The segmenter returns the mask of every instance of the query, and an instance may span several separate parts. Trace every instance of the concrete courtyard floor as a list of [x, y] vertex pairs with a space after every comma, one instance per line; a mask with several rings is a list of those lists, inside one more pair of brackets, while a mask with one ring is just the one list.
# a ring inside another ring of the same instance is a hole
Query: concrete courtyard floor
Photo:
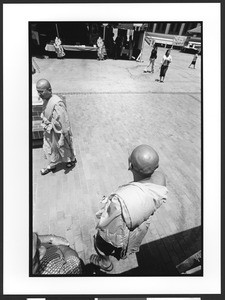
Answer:
[[51, 82], [54, 93], [59, 93], [65, 96], [73, 134], [78, 164], [70, 170], [60, 166], [56, 172], [41, 177], [40, 169], [46, 165], [41, 148], [33, 148], [33, 230], [41, 234], [51, 233], [67, 238], [86, 266], [86, 273], [90, 275], [92, 270], [89, 264], [89, 256], [95, 252], [93, 246], [93, 237], [97, 220], [95, 214], [99, 208], [102, 197], [114, 191], [120, 185], [133, 180], [128, 168], [127, 159], [133, 148], [140, 144], [150, 144], [158, 151], [160, 159], [160, 169], [165, 173], [169, 192], [167, 201], [152, 217], [150, 228], [143, 242], [139, 253], [130, 255], [127, 259], [118, 262], [113, 258], [114, 268], [110, 274], [129, 275], [177, 275], [176, 266], [188, 257], [201, 249], [201, 215], [202, 211], [201, 196], [201, 56], [197, 59], [196, 69], [188, 68], [193, 55], [172, 50], [173, 61], [168, 70], [164, 83], [159, 83], [159, 65], [165, 49], [159, 47], [154, 74], [142, 72], [147, 63], [151, 49], [146, 43], [143, 55], [143, 62], [124, 60], [105, 60], [66, 58], [62, 60], [34, 58], [40, 69], [32, 78], [34, 84], [41, 78], [46, 78]]

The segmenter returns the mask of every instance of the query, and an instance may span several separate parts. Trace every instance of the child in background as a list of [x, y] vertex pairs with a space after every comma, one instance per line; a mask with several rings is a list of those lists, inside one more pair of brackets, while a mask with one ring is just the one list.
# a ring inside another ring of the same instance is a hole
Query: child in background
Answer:
[[188, 68], [192, 67], [191, 66], [192, 64], [194, 69], [195, 69], [195, 65], [198, 57], [198, 52], [194, 54], [193, 59], [191, 63]]

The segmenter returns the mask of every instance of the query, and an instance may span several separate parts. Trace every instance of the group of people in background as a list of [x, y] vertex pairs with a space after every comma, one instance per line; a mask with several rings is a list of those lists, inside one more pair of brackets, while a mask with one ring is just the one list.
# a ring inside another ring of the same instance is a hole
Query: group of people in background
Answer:
[[[171, 51], [172, 50], [168, 49], [162, 59], [160, 69], [160, 82], [164, 82], [165, 76], [169, 66], [172, 61], [172, 57], [170, 53]], [[153, 45], [153, 49], [152, 49], [148, 64], [144, 70], [145, 73], [150, 72], [148, 73], [154, 73], [154, 69], [155, 61], [157, 58], [157, 50], [158, 50], [156, 45]], [[118, 35], [115, 41], [114, 50], [114, 59], [118, 59], [117, 58], [122, 56], [122, 53], [124, 41], [124, 37], [119, 35]], [[98, 50], [97, 53], [97, 59], [100, 60], [104, 60], [107, 56], [107, 54], [105, 46], [103, 39], [99, 36], [97, 43]], [[133, 57], [135, 59], [133, 56], [133, 51], [134, 43], [132, 39], [132, 36], [129, 37], [128, 46], [129, 52], [128, 56], [130, 61]], [[142, 50], [139, 54], [135, 61], [141, 61]], [[151, 66], [151, 70], [149, 71], [148, 70]]]
[[[160, 66], [159, 82], [163, 83], [165, 78], [166, 73], [171, 62], [172, 62], [171, 49], [167, 49], [165, 54], [163, 55]], [[154, 73], [155, 60], [157, 59], [157, 47], [154, 43], [149, 59], [149, 62], [145, 69], [144, 68], [144, 73]], [[197, 51], [194, 55], [192, 61], [189, 66], [189, 69], [192, 65], [194, 69], [195, 67], [198, 56], [199, 51], [195, 50]], [[149, 70], [150, 66], [151, 68], [149, 72]]]
[[[164, 84], [165, 77], [170, 64], [172, 63], [171, 49], [167, 49], [165, 54], [163, 55], [160, 66], [159, 82]], [[123, 47], [124, 43], [124, 37], [119, 35], [118, 35], [112, 47], [113, 47], [111, 53], [113, 53], [113, 58], [116, 59], [122, 56]], [[149, 62], [145, 69], [144, 68], [144, 73], [154, 73], [154, 70], [155, 62], [157, 58], [157, 49], [158, 51], [157, 45], [154, 44], [149, 58]], [[98, 56], [98, 60], [104, 60], [107, 56], [106, 48], [103, 40], [100, 36], [97, 41], [98, 53], [97, 51]], [[128, 46], [129, 52], [128, 56], [129, 60], [134, 59], [136, 58], [133, 56], [134, 42], [132, 39], [132, 36], [129, 37]], [[194, 69], [195, 67], [198, 56], [198, 52], [196, 52], [190, 65], [189, 64], [189, 69], [192, 65]], [[142, 49], [136, 59], [136, 61], [140, 62], [141, 61]]]
[[113, 34], [112, 35], [112, 36], [106, 40], [104, 41], [101, 36], [98, 37], [97, 42], [97, 59], [99, 60], [103, 60], [107, 58], [117, 59], [121, 58], [123, 54], [123, 50], [126, 49], [126, 53], [129, 60], [135, 60], [140, 61], [141, 51], [141, 50], [137, 53], [134, 54], [134, 49], [135, 43], [131, 35], [130, 35], [128, 39], [122, 35], [118, 35], [114, 41]]
[[[131, 35], [126, 42], [124, 36], [118, 35], [114, 42], [113, 35], [112, 35], [110, 40], [106, 40], [107, 48], [104, 41], [101, 36], [99, 36], [96, 43], [97, 45], [97, 60], [104, 60], [109, 57], [115, 59], [117, 59], [122, 56], [124, 47], [127, 43], [128, 52], [129, 50], [128, 56], [129, 60], [135, 59], [137, 62], [141, 62], [142, 48], [136, 58], [133, 56], [133, 52], [135, 43]], [[170, 64], [172, 61], [171, 51], [169, 48], [164, 55], [161, 61], [160, 69], [159, 82], [163, 83], [165, 78], [166, 73]], [[144, 70], [144, 73], [154, 73], [154, 68], [157, 57], [157, 47], [154, 43], [149, 59], [149, 63]], [[56, 37], [53, 45], [58, 59], [64, 58], [65, 54], [60, 37]], [[189, 66], [190, 69], [193, 65], [194, 70], [196, 63], [198, 57], [199, 51], [197, 51], [194, 55], [192, 60]], [[32, 73], [35, 73], [35, 70], [32, 66]], [[150, 72], [149, 70], [150, 67]]]
[[[165, 76], [169, 66], [172, 61], [171, 51], [169, 48], [164, 55], [161, 61], [160, 70], [159, 78], [160, 76], [159, 82], [164, 82]], [[148, 73], [154, 73], [155, 60], [157, 59], [157, 51], [158, 49], [156, 45], [153, 45], [153, 48], [150, 55], [149, 62], [145, 69], [144, 68], [144, 73], [150, 72]], [[151, 68], [151, 70], [149, 72], [148, 69], [150, 66]]]

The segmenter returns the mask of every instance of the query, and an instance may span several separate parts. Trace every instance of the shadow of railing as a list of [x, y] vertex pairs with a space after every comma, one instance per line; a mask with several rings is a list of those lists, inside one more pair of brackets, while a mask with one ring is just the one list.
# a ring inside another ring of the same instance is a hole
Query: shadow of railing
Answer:
[[[141, 245], [140, 250], [136, 255], [138, 266], [137, 267], [125, 272], [114, 274], [107, 274], [99, 270], [93, 275], [102, 276], [188, 276], [186, 275], [182, 275], [178, 270], [177, 266], [194, 254], [201, 250], [202, 250], [202, 227], [200, 226], [172, 235], [171, 235], [155, 241]], [[190, 275], [192, 276], [202, 276], [202, 267], [201, 271], [195, 274]], [[121, 259], [120, 264], [124, 263]], [[192, 267], [196, 267], [193, 264]]]
[[[194, 254], [202, 249], [202, 230], [201, 226], [199, 226], [161, 239], [145, 244], [141, 245], [140, 250], [136, 255], [138, 264], [139, 267], [117, 275], [127, 275], [168, 276], [177, 276], [181, 274], [178, 271], [177, 266]], [[198, 275], [202, 276], [202, 272]]]

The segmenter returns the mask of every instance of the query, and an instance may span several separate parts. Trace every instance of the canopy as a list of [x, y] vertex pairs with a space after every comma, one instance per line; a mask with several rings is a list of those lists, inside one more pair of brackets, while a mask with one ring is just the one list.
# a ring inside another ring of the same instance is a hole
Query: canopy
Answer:
[[118, 23], [117, 29], [118, 27], [118, 29], [122, 29], [129, 30], [127, 29], [133, 30], [135, 26], [136, 27], [142, 29], [140, 30], [145, 30], [143, 29], [147, 28], [148, 24], [146, 23]]
[[128, 29], [132, 30], [134, 26], [133, 23], [119, 23], [118, 25], [118, 29], [123, 29], [128, 30]]
[[192, 29], [187, 31], [188, 33], [197, 34], [201, 34], [201, 26], [198, 26]]

